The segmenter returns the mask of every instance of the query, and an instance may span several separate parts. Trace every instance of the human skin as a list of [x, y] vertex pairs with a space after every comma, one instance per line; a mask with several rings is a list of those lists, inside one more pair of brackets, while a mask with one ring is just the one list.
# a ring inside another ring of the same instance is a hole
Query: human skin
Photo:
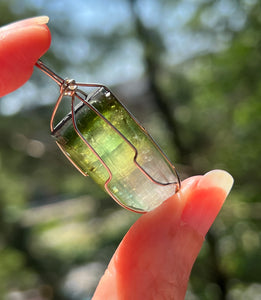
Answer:
[[[220, 170], [214, 170], [202, 176], [191, 177], [182, 182], [181, 190], [154, 210], [143, 215], [139, 219], [130, 229], [120, 244], [113, 257], [93, 296], [93, 300], [152, 300], [156, 299], [169, 300], [180, 300], [184, 299], [191, 270], [197, 256], [204, 241], [205, 236], [221, 208], [233, 184], [233, 178], [227, 172]], [[0, 96], [4, 96], [18, 88], [30, 78], [36, 61], [48, 50], [51, 40], [51, 36], [47, 25], [48, 17], [39, 17], [22, 21], [0, 28]]]
[[109, 265], [96, 290], [93, 300], [140, 300], [144, 299], [155, 300], [180, 300], [184, 299], [191, 270], [197, 256], [204, 241], [205, 236], [222, 206], [233, 184], [233, 180], [230, 174], [221, 170], [214, 170], [202, 176], [191, 177], [182, 182], [181, 190], [154, 210], [140, 217], [127, 233], [113, 256]]
[[51, 40], [51, 34], [46, 24], [48, 21], [48, 17], [38, 17], [17, 22], [0, 28], [0, 97], [5, 95], [15, 90], [25, 83], [31, 76], [37, 59], [43, 55], [47, 51], [50, 46]]

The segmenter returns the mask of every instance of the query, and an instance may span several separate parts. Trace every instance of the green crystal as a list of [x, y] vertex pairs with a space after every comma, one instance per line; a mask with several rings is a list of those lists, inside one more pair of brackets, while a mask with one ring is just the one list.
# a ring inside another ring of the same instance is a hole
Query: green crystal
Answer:
[[[112, 178], [108, 185], [110, 191], [118, 202], [126, 207], [139, 212], [149, 211], [153, 209], [175, 193], [176, 189], [176, 184], [166, 184], [177, 182], [177, 177], [173, 170], [145, 130], [140, 126], [130, 114], [115, 97], [112, 93], [102, 87], [88, 97], [87, 101], [94, 107], [125, 136], [128, 140], [137, 150], [138, 154], [136, 158], [137, 163], [154, 179], [150, 180], [137, 166], [134, 161], [135, 155], [135, 150], [123, 139], [121, 135], [112, 129], [112, 127], [85, 104], [80, 105], [75, 112], [77, 126], [82, 135], [95, 150], [105, 163], [112, 173]], [[55, 127], [53, 134], [57, 141], [63, 149], [82, 171], [90, 176], [99, 185], [103, 188], [105, 183], [109, 177], [109, 173], [96, 156], [86, 145], [80, 138], [75, 131], [72, 122], [71, 113]], [[158, 185], [155, 181], [162, 183]]]

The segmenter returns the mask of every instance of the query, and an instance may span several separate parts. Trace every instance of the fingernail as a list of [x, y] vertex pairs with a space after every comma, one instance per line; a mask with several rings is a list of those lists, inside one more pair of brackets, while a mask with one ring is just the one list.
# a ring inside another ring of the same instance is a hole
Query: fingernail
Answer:
[[188, 224], [204, 236], [207, 232], [214, 221], [224, 202], [232, 187], [233, 183], [233, 178], [228, 172], [221, 170], [215, 170], [207, 173], [202, 177], [187, 200], [186, 204], [182, 213], [182, 221]]
[[11, 23], [5, 26], [0, 28], [0, 31], [6, 31], [11, 29], [11, 30], [16, 28], [20, 28], [22, 24], [23, 28], [24, 26], [35, 25], [44, 25], [48, 23], [49, 21], [49, 17], [47, 16], [37, 16], [39, 17], [35, 17], [22, 20], [16, 21], [18, 22]]
[[197, 187], [201, 187], [204, 188], [204, 186], [208, 187], [208, 188], [212, 186], [214, 187], [218, 187], [224, 191], [227, 197], [233, 185], [234, 179], [233, 181], [233, 177], [226, 171], [222, 170], [213, 170], [205, 174], [199, 182], [197, 186]]
[[40, 24], [38, 25], [47, 24], [49, 21], [49, 17], [47, 16], [37, 16], [39, 17], [35, 17], [28, 19], [25, 20], [33, 24]]

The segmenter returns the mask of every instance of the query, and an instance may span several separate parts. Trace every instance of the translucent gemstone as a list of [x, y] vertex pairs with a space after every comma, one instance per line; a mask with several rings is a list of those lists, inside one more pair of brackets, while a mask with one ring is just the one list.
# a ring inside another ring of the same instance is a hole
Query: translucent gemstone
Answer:
[[[115, 131], [104, 119], [99, 116], [85, 104], [81, 104], [75, 111], [76, 123], [79, 130], [86, 140], [104, 162], [112, 175], [111, 179], [107, 186], [107, 192], [118, 202], [125, 207], [138, 212], [144, 212], [152, 210], [176, 192], [176, 184], [178, 180], [175, 173], [167, 161], [146, 131], [137, 122], [115, 97], [115, 96], [103, 87], [98, 89], [88, 97], [87, 101], [103, 115], [110, 123], [116, 127], [119, 132]], [[81, 170], [87, 174], [99, 185], [105, 189], [105, 184], [109, 177], [109, 173], [99, 159], [81, 139], [74, 130], [71, 114], [68, 114], [55, 128], [53, 135], [62, 148]], [[129, 142], [129, 143], [121, 136], [123, 135]]]

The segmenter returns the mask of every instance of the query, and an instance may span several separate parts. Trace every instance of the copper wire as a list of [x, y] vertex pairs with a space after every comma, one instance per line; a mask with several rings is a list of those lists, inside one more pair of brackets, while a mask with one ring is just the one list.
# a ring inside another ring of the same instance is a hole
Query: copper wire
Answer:
[[[74, 103], [75, 99], [75, 96], [84, 104], [86, 105], [93, 111], [102, 119], [133, 149], [134, 153], [134, 157], [133, 159], [134, 163], [143, 174], [151, 181], [157, 184], [162, 186], [171, 185], [175, 185], [176, 188], [175, 193], [180, 189], [181, 184], [179, 176], [175, 168], [161, 149], [153, 139], [148, 133], [136, 120], [128, 111], [125, 107], [124, 107], [128, 114], [146, 135], [150, 137], [151, 141], [156, 149], [159, 151], [175, 175], [176, 175], [177, 181], [173, 182], [169, 182], [163, 183], [156, 180], [137, 162], [138, 152], [136, 148], [114, 125], [100, 113], [97, 109], [84, 99], [81, 95], [87, 98], [87, 94], [78, 88], [81, 87], [95, 87], [99, 88], [101, 87], [112, 94], [110, 90], [106, 86], [99, 84], [93, 84], [77, 83], [73, 80], [64, 79], [58, 75], [49, 68], [39, 59], [36, 64], [37, 67], [56, 82], [60, 87], [60, 94], [58, 98], [54, 107], [50, 122], [50, 128], [52, 133], [54, 130], [54, 119], [59, 106], [64, 96], [66, 95], [71, 97], [71, 107], [72, 121], [74, 129], [78, 135], [85, 144], [92, 152], [98, 159], [105, 168], [108, 173], [108, 178], [104, 184], [104, 188], [113, 199], [122, 206], [131, 210], [133, 210], [123, 204], [117, 200], [110, 190], [108, 186], [112, 178], [112, 172], [106, 164], [101, 157], [91, 145], [87, 141], [79, 130], [76, 123], [75, 112], [75, 107]], [[69, 160], [84, 176], [88, 175], [78, 166], [74, 162], [62, 147], [57, 142], [57, 144], [62, 151]]]

